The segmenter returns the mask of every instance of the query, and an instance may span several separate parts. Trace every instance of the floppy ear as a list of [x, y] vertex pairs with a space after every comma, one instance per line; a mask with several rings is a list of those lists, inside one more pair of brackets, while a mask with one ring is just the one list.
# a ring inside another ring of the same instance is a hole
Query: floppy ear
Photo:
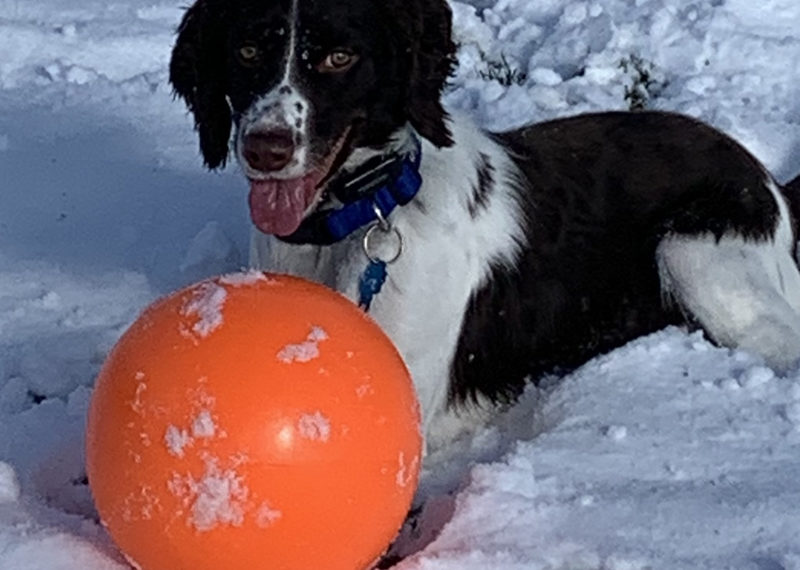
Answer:
[[224, 166], [227, 159], [231, 126], [231, 113], [226, 97], [226, 32], [224, 3], [217, 0], [198, 0], [185, 14], [177, 31], [178, 37], [172, 53], [170, 65], [170, 80], [176, 95], [183, 99], [194, 116], [196, 129], [199, 135], [200, 147], [206, 166], [211, 169]]
[[442, 91], [456, 64], [456, 46], [452, 39], [452, 14], [449, 6], [445, 0], [423, 0], [418, 6], [420, 33], [415, 42], [411, 72], [411, 84], [407, 112], [411, 124], [420, 135], [439, 147], [450, 147], [453, 143], [447, 122], [448, 116], [441, 103]]

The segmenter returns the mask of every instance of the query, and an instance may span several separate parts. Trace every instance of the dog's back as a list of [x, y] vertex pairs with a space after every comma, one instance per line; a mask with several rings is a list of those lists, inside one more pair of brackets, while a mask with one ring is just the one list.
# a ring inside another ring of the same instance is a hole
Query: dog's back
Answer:
[[[465, 387], [483, 386], [490, 393], [492, 378], [519, 378], [579, 364], [589, 358], [666, 325], [698, 320], [693, 312], [715, 295], [748, 297], [762, 293], [750, 287], [751, 273], [769, 275], [775, 272], [760, 264], [773, 264], [787, 274], [774, 287], [795, 285], [793, 265], [783, 258], [790, 249], [790, 236], [775, 238], [783, 221], [780, 196], [769, 174], [753, 156], [728, 137], [698, 121], [675, 114], [650, 112], [593, 114], [552, 121], [497, 135], [524, 176], [518, 190], [526, 215], [526, 245], [514, 267], [496, 263], [491, 277], [476, 294], [466, 316], [456, 360], [457, 380]], [[701, 279], [701, 269], [713, 274], [715, 262], [728, 265], [728, 261], [709, 259], [709, 266], [685, 271], [684, 261], [709, 247], [729, 248], [748, 252], [740, 262], [720, 270], [721, 281], [695, 301], [692, 284]], [[703, 322], [713, 337], [731, 341], [728, 326], [709, 318]], [[786, 295], [797, 301], [800, 290]], [[669, 295], [675, 303], [663, 303]], [[762, 249], [765, 257], [753, 256]]]

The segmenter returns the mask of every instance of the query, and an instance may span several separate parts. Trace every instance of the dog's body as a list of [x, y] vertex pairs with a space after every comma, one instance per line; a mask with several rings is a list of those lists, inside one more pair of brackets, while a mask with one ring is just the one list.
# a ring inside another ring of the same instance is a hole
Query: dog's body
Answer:
[[607, 113], [549, 122], [502, 134], [486, 134], [461, 118], [449, 119], [438, 99], [453, 62], [449, 9], [441, 0], [400, 5], [388, 0], [351, 0], [348, 4], [294, 1], [263, 7], [250, 0], [199, 0], [184, 19], [173, 57], [170, 80], [195, 114], [206, 164], [215, 168], [226, 161], [231, 120], [236, 126], [236, 155], [251, 183], [250, 204], [255, 226], [250, 260], [256, 268], [295, 274], [322, 282], [358, 301], [360, 280], [369, 262], [364, 250], [365, 226], [333, 244], [298, 243], [292, 237], [316, 211], [333, 211], [343, 205], [324, 191], [377, 157], [415, 155], [421, 138], [421, 187], [411, 202], [392, 211], [387, 223], [402, 239], [402, 250], [369, 310], [406, 358], [417, 388], [429, 437], [437, 432], [434, 423], [456, 404], [476, 400], [503, 401], [518, 395], [527, 379], [576, 366], [592, 356], [671, 323], [699, 325], [717, 342], [758, 352], [775, 368], [787, 368], [800, 359], [800, 274], [793, 258], [794, 230], [790, 207], [779, 186], [754, 158], [730, 138], [692, 119], [665, 113]]

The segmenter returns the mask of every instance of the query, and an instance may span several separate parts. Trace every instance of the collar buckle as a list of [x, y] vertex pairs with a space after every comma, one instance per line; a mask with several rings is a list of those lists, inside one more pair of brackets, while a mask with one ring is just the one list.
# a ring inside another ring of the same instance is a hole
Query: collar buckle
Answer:
[[375, 157], [371, 159], [352, 177], [339, 181], [333, 181], [328, 191], [344, 204], [351, 203], [362, 197], [373, 194], [378, 191], [381, 187], [388, 186], [401, 175], [404, 157], [395, 155], [387, 157]]

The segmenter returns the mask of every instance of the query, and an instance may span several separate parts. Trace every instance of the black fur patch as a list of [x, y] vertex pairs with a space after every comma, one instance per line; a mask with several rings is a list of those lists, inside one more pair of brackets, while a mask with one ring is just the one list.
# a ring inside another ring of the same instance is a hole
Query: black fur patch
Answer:
[[452, 371], [451, 401], [460, 402], [482, 395], [496, 401], [512, 398], [522, 390], [528, 376], [535, 381], [547, 372], [573, 369], [590, 358], [671, 323], [685, 322], [678, 309], [663, 306], [655, 251], [663, 237], [671, 234], [733, 236], [756, 241], [772, 236], [777, 224], [778, 209], [766, 184], [770, 177], [754, 157], [730, 138], [701, 123], [678, 115], [645, 112], [588, 115], [535, 125], [496, 137], [508, 147], [524, 178], [517, 199], [527, 219], [525, 230], [527, 241], [516, 267], [494, 266], [485, 285], [473, 295], [464, 319]]
[[170, 65], [170, 81], [174, 88], [175, 94], [183, 99], [194, 116], [204, 162], [211, 169], [226, 165], [232, 118], [225, 96], [227, 92], [226, 69], [228, 59], [225, 27], [229, 15], [223, 0], [199, 0], [185, 15], [178, 29], [179, 39], [173, 50]]
[[[293, 80], [310, 105], [310, 155], [326, 156], [349, 128], [352, 148], [386, 145], [390, 134], [409, 122], [421, 136], [440, 147], [452, 144], [446, 113], [440, 102], [441, 93], [455, 65], [455, 46], [451, 37], [451, 11], [445, 0], [350, 0], [346, 2], [299, 2], [296, 13], [290, 0], [267, 2], [256, 0], [198, 0], [183, 17], [172, 56], [169, 77], [177, 95], [184, 99], [195, 118], [205, 163], [212, 169], [226, 164], [232, 117], [228, 103], [233, 107], [233, 117], [242, 117], [256, 100], [272, 90], [284, 76], [291, 38], [288, 29], [297, 29]], [[357, 63], [343, 73], [322, 73], [318, 65], [335, 49], [347, 48], [359, 56]], [[244, 61], [238, 55], [243, 46], [257, 50], [257, 55]], [[280, 93], [287, 97], [290, 91], [284, 87]]]
[[480, 153], [480, 158], [476, 165], [476, 182], [473, 186], [472, 198], [468, 204], [468, 212], [474, 220], [479, 214], [479, 213], [487, 208], [489, 202], [489, 198], [494, 189], [494, 168], [489, 157], [485, 153]]

